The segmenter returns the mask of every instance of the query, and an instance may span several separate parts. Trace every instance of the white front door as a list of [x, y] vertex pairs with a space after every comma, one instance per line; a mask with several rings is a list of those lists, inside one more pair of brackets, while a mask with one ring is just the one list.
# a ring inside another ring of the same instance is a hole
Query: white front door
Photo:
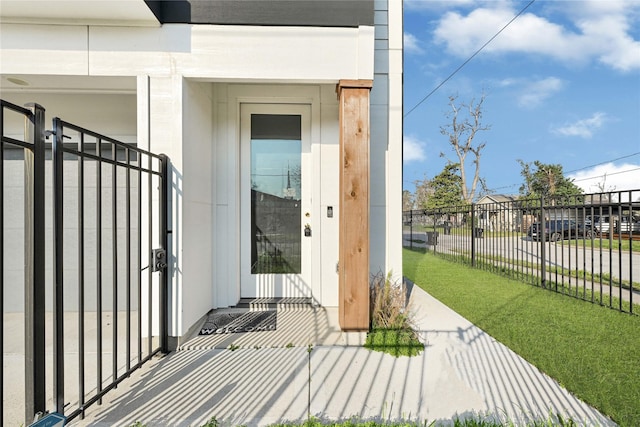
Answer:
[[241, 253], [241, 297], [250, 298], [275, 297], [311, 297], [311, 253], [313, 234], [311, 223], [311, 128], [310, 106], [299, 104], [241, 104], [241, 187], [240, 191], [241, 207], [240, 241]]

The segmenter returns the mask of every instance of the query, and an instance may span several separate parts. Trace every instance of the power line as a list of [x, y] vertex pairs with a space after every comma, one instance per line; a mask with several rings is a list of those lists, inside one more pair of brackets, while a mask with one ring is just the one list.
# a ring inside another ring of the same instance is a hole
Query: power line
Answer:
[[616, 175], [635, 171], [640, 170], [640, 167], [636, 168], [612, 173], [609, 173], [601, 175], [578, 179], [573, 181], [573, 182], [577, 182], [589, 180], [593, 179], [606, 177]]
[[636, 156], [640, 154], [640, 152], [635, 153], [606, 161], [592, 165], [565, 172], [567, 174], [571, 173], [601, 165], [620, 160], [631, 157]]
[[404, 114], [404, 119], [410, 114], [433, 94], [438, 90], [449, 80], [456, 74], [488, 45], [499, 35], [513, 22], [531, 6], [536, 0], [532, 0], [521, 10], [505, 25], [494, 35], [466, 60], [455, 70], [414, 106], [408, 112]]

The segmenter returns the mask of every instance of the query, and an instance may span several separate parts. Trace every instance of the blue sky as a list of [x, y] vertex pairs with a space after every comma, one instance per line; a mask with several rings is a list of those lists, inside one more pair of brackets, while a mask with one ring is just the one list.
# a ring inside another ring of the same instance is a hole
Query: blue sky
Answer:
[[492, 126], [490, 130], [478, 134], [475, 142], [487, 142], [482, 154], [480, 175], [494, 193], [517, 194], [522, 179], [517, 159], [562, 165], [565, 173], [587, 192], [598, 192], [598, 184], [609, 190], [640, 189], [640, 1], [591, 0], [537, 0], [455, 75], [410, 113], [415, 106], [518, 14], [531, 1], [421, 0], [404, 0], [404, 189], [414, 191], [414, 181], [432, 177], [442, 171], [447, 159], [458, 160], [439, 128], [451, 122], [446, 117], [449, 95], [457, 95], [459, 102], [477, 101], [484, 92], [483, 124]]

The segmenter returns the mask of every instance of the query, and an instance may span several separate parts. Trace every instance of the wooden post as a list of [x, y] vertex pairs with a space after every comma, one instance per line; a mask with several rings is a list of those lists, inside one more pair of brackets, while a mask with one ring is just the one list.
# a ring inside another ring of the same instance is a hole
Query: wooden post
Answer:
[[342, 330], [358, 330], [363, 331], [369, 329], [369, 253], [370, 163], [370, 121], [369, 117], [371, 80], [341, 80], [337, 87], [340, 112], [340, 184], [339, 253], [339, 322]]

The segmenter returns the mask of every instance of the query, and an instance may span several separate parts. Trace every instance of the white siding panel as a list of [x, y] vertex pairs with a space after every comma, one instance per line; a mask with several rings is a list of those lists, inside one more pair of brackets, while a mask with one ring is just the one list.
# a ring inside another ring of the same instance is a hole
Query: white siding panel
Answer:
[[[330, 205], [337, 205], [339, 197], [339, 168], [340, 164], [339, 157], [339, 144], [338, 111], [337, 106], [323, 106], [321, 107], [322, 121], [321, 168], [321, 203], [323, 206]], [[321, 214], [326, 216], [326, 211]]]
[[190, 166], [184, 170], [184, 197], [186, 201], [194, 201], [204, 203], [211, 203], [213, 180], [212, 165], [213, 157], [213, 131], [212, 122], [213, 114], [212, 109], [213, 103], [211, 97], [211, 85], [207, 83], [197, 83], [185, 80], [185, 92], [183, 102], [184, 107], [182, 116], [183, 124], [183, 148], [184, 162]]
[[2, 59], [0, 63], [0, 74], [47, 74], [70, 75], [86, 75], [88, 71], [88, 65], [87, 50], [88, 46], [87, 27], [77, 26], [27, 25], [11, 24], [1, 24], [0, 29], [0, 51]]
[[137, 99], [136, 103], [137, 113], [137, 128], [138, 146], [149, 151], [149, 133], [150, 107], [149, 103], [150, 89], [150, 84], [149, 77], [145, 75], [140, 75], [136, 77]]
[[238, 301], [239, 294], [239, 290], [232, 262], [235, 252], [235, 231], [229, 227], [228, 207], [225, 205], [216, 205], [214, 232], [214, 281], [213, 285], [214, 291], [214, 300], [215, 304], [211, 308], [225, 307], [233, 305]]
[[376, 74], [388, 74], [390, 65], [389, 62], [390, 56], [390, 52], [386, 50], [375, 50], [375, 64], [374, 66]]
[[388, 23], [388, 12], [386, 11], [380, 11], [376, 10], [374, 13], [374, 23], [376, 26], [383, 25], [387, 25]]
[[[55, 93], [41, 93], [30, 91], [26, 92], [3, 93], [2, 98], [18, 105], [24, 105], [30, 102], [35, 102], [45, 107], [45, 121], [48, 130], [51, 125], [51, 120], [56, 116], [72, 123], [91, 130], [120, 140], [124, 142], [136, 142], [136, 96], [132, 94], [66, 94], [62, 95]], [[24, 125], [20, 123], [20, 133]]]
[[[377, 268], [386, 272], [393, 271], [395, 279], [400, 279], [402, 272], [401, 221], [402, 167], [402, 67], [403, 31], [402, 0], [375, 0], [376, 18], [375, 49], [375, 76], [374, 85], [371, 95], [372, 146], [371, 157], [371, 183], [372, 187], [371, 202], [371, 271], [375, 273]], [[384, 180], [379, 180], [378, 176], [383, 176]], [[380, 144], [384, 139], [385, 145]]]
[[161, 75], [180, 73], [187, 77], [203, 79], [215, 79], [291, 81], [336, 81], [342, 78], [353, 79], [371, 79], [373, 71], [373, 28], [254, 27], [236, 26], [198, 25], [193, 26], [172, 24], [157, 28], [133, 28], [101, 27], [91, 28], [90, 51], [90, 69], [92, 74], [103, 75], [128, 75], [142, 73]]
[[381, 272], [384, 274], [388, 273], [390, 269], [386, 262], [385, 255], [386, 257], [386, 226], [387, 210], [386, 206], [379, 206], [371, 206], [370, 213], [370, 245], [371, 249], [370, 256], [370, 274], [376, 274]]
[[213, 162], [212, 151], [212, 122], [213, 116], [210, 84], [183, 81], [183, 108], [182, 115], [183, 127], [182, 148], [184, 165], [182, 181], [184, 217], [182, 221], [183, 236], [182, 240], [183, 274], [183, 319], [179, 335], [184, 334], [193, 324], [210, 310], [214, 302], [213, 277], [213, 203], [212, 199], [214, 181], [212, 167]]
[[[321, 305], [332, 307], [338, 306], [338, 275], [336, 271], [336, 263], [338, 262], [339, 242], [339, 184], [340, 162], [339, 133], [339, 110], [337, 96], [335, 90], [335, 85], [322, 85], [321, 90], [321, 163], [320, 208], [321, 240], [320, 281], [322, 289], [321, 300]], [[333, 210], [333, 217], [329, 218], [326, 211], [330, 205]]]
[[[393, 73], [402, 73], [403, 69], [403, 55], [402, 50], [389, 50], [388, 53], [388, 72]], [[378, 72], [377, 68], [375, 72]]]
[[321, 261], [320, 265], [322, 278], [321, 280], [322, 294], [321, 305], [327, 307], [338, 307], [338, 276], [336, 268], [338, 262], [339, 242], [337, 237], [339, 234], [339, 207], [337, 203], [333, 205], [333, 218], [326, 217], [326, 205], [323, 205], [324, 213], [321, 220], [321, 230], [323, 235], [332, 238], [323, 238], [322, 244]]
[[181, 336], [212, 308], [214, 290], [213, 286], [212, 255], [212, 229], [213, 223], [212, 218], [211, 205], [193, 202], [184, 202], [183, 207], [184, 216], [182, 220], [184, 232], [182, 240], [183, 241], [182, 260], [183, 271], [181, 284], [182, 292], [182, 305], [176, 308], [180, 310], [179, 330], [174, 332], [176, 336]]
[[334, 84], [324, 85], [320, 86], [320, 101], [323, 106], [331, 105], [335, 105], [337, 107], [339, 103], [336, 89], [338, 85]]
[[90, 49], [88, 53], [90, 61], [90, 75], [126, 75], [149, 74], [157, 76], [168, 76], [176, 73], [177, 67], [183, 58], [189, 55], [191, 33], [189, 25], [169, 25], [158, 28], [116, 27], [90, 27]]
[[376, 39], [375, 42], [375, 50], [387, 50], [389, 47], [389, 43], [387, 39], [382, 39], [380, 40]]
[[386, 170], [385, 157], [388, 141], [388, 115], [386, 106], [381, 106], [371, 105], [371, 131], [370, 168], [370, 186], [371, 190], [370, 199], [371, 205], [382, 206], [386, 205], [386, 175], [389, 171]]
[[[394, 126], [390, 129], [391, 135], [402, 136], [402, 109], [403, 103], [402, 80], [402, 73], [390, 73], [387, 78], [388, 84], [390, 89], [389, 92], [389, 96], [390, 126]], [[394, 142], [396, 146], [401, 147], [401, 139], [396, 139]]]
[[401, 63], [399, 67], [393, 67], [395, 71], [388, 76], [389, 88], [389, 127], [388, 131], [389, 143], [387, 154], [387, 162], [390, 172], [387, 177], [387, 203], [388, 207], [387, 222], [387, 264], [389, 269], [400, 275], [402, 270], [402, 167], [403, 107], [402, 76]]
[[[374, 0], [374, 8], [376, 11], [381, 10], [388, 10], [388, 0]], [[397, 2], [401, 2], [403, 0], [394, 0]]]
[[[166, 153], [171, 160], [172, 171], [171, 211], [169, 221], [173, 231], [168, 250], [169, 272], [171, 279], [169, 298], [171, 302], [169, 316], [170, 336], [179, 336], [185, 326], [182, 319], [184, 275], [183, 241], [184, 237], [183, 172], [182, 139], [182, 78], [154, 77], [149, 79], [148, 89], [139, 92], [139, 98], [144, 94], [148, 94], [149, 99], [148, 116], [139, 115], [138, 129], [149, 126], [150, 151], [157, 153]], [[145, 86], [144, 78], [139, 78], [139, 88]], [[145, 105], [145, 100], [139, 100], [139, 104]], [[143, 238], [147, 230], [143, 229]], [[145, 196], [143, 187], [143, 199]]]
[[390, 49], [403, 49], [403, 5], [401, 0], [390, 0], [388, 19], [388, 24], [389, 32], [388, 36], [389, 42]]
[[388, 79], [386, 74], [377, 74], [376, 74], [372, 90], [370, 96], [370, 103], [373, 105], [380, 105], [387, 106], [389, 102], [389, 88]]
[[227, 119], [227, 106], [226, 102], [218, 102], [216, 108], [215, 114], [216, 116], [214, 128], [215, 136], [214, 144], [215, 154], [215, 160], [214, 164], [216, 179], [216, 187], [215, 191], [216, 199], [217, 204], [226, 205], [229, 203], [229, 192], [234, 190], [230, 185], [235, 182], [230, 166], [233, 159], [233, 153], [230, 152], [231, 148], [226, 142], [227, 135], [226, 126], [222, 125]]
[[387, 25], [376, 25], [375, 30], [375, 39], [377, 40], [384, 39], [388, 39], [388, 29]]
[[[171, 77], [151, 77], [150, 82], [150, 151], [167, 154], [171, 159], [172, 165], [182, 177], [183, 169], [182, 130], [182, 78], [178, 76]], [[138, 126], [147, 126], [147, 121]]]
[[[375, 31], [373, 27], [368, 27], [364, 26], [359, 28], [359, 39], [358, 54], [360, 55], [358, 59], [358, 75], [357, 79], [372, 79], [375, 65], [374, 60], [374, 35]], [[338, 78], [340, 79], [349, 79], [346, 74]]]

